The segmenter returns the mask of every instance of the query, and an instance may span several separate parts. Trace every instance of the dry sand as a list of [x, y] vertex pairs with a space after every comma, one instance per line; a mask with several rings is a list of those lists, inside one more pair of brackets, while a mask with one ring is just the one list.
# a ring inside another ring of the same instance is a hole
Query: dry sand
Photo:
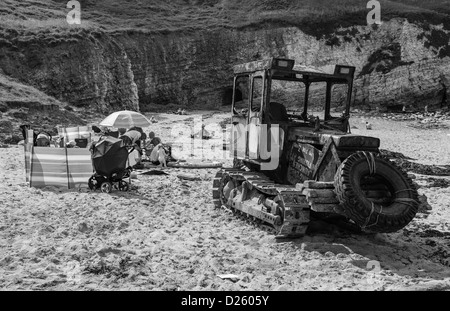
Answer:
[[[326, 230], [320, 227], [305, 237], [296, 240], [278, 241], [270, 234], [242, 221], [224, 211], [212, 209], [212, 179], [216, 173], [216, 169], [167, 169], [169, 176], [153, 176], [139, 175], [130, 192], [106, 194], [86, 190], [72, 191], [54, 188], [32, 189], [25, 182], [23, 147], [0, 148], [0, 288], [6, 290], [252, 290], [450, 290], [450, 227], [450, 188], [430, 187], [426, 176], [418, 175], [416, 181], [421, 187], [419, 192], [426, 195], [433, 209], [428, 213], [420, 213], [405, 229], [393, 234], [358, 235]], [[402, 153], [424, 164], [450, 164], [450, 130], [422, 130], [408, 127], [409, 122], [395, 122], [372, 117], [373, 131], [367, 131], [364, 126], [365, 117], [354, 117], [351, 123], [360, 129], [353, 129], [354, 133], [375, 136], [382, 139], [382, 148]], [[158, 115], [161, 121], [155, 125], [163, 139], [167, 138], [168, 129], [176, 122], [184, 122], [190, 116]], [[182, 181], [176, 175], [181, 172], [196, 173], [202, 181]], [[219, 274], [235, 274], [238, 280], [220, 279]], [[229, 114], [210, 115], [207, 120], [221, 120]]]

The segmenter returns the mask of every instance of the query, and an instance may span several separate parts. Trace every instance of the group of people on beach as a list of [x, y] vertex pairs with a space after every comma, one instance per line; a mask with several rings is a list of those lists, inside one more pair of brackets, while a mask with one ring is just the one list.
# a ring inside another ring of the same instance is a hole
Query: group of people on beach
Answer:
[[[100, 130], [103, 135], [112, 136], [123, 140], [125, 145], [134, 147], [138, 154], [136, 166], [134, 167], [138, 169], [143, 167], [142, 160], [150, 161], [153, 164], [165, 167], [169, 161], [177, 161], [172, 155], [171, 145], [163, 144], [161, 139], [155, 135], [153, 131], [149, 132], [148, 136], [140, 127], [133, 127], [129, 129], [121, 128], [116, 132], [109, 131], [107, 128]], [[98, 132], [98, 128], [94, 126], [93, 127], [94, 132]]]
[[[123, 140], [125, 145], [134, 147], [138, 153], [137, 162], [134, 168], [143, 168], [142, 160], [148, 161], [156, 165], [167, 166], [166, 163], [170, 161], [177, 161], [172, 155], [172, 149], [170, 145], [164, 144], [160, 138], [156, 136], [154, 132], [149, 132], [148, 137], [141, 127], [133, 127], [128, 129], [120, 128], [116, 131], [112, 131], [109, 127], [98, 127], [93, 124], [92, 129], [94, 133], [100, 136], [110, 136], [121, 139]], [[46, 147], [52, 146], [52, 136], [46, 132], [38, 133], [34, 132], [33, 142], [35, 146]], [[63, 142], [64, 140], [61, 136], [57, 147], [76, 148], [80, 147], [74, 141]], [[31, 127], [28, 125], [22, 125], [21, 128], [24, 139], [26, 138], [26, 131]]]

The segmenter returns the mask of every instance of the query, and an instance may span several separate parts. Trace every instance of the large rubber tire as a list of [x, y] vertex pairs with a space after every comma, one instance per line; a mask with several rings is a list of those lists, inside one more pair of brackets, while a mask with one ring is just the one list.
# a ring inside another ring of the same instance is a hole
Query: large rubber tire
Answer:
[[[359, 152], [352, 155], [344, 161], [338, 169], [336, 173], [334, 182], [336, 194], [345, 211], [348, 218], [352, 219], [355, 223], [361, 227], [362, 231], [372, 233], [388, 233], [397, 231], [408, 225], [415, 216], [418, 210], [419, 204], [417, 189], [413, 184], [411, 179], [402, 170], [389, 160], [383, 158], [376, 154], [364, 152]], [[383, 204], [375, 203], [367, 197], [363, 191], [361, 183], [368, 178], [376, 180], [387, 188], [391, 196], [388, 203]]]

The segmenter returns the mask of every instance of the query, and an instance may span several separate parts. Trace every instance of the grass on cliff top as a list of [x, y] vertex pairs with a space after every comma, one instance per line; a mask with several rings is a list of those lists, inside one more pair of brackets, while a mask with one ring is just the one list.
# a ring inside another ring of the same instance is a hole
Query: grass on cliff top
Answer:
[[[262, 28], [268, 25], [283, 26], [297, 26], [307, 33], [319, 38], [334, 32], [337, 28], [366, 24], [366, 16], [369, 11], [366, 7], [368, 1], [362, 0], [234, 0], [80, 0], [82, 13], [82, 25], [67, 25], [66, 16], [70, 9], [66, 8], [68, 0], [1, 0], [0, 7], [0, 40], [7, 44], [20, 39], [25, 43], [35, 40], [41, 42], [45, 39], [60, 41], [69, 36], [80, 37], [95, 36], [104, 32], [131, 32], [154, 33], [189, 32], [199, 30], [258, 28]], [[450, 30], [450, 0], [380, 0], [382, 7], [382, 19], [388, 20], [394, 17], [405, 17], [414, 22], [428, 21], [432, 23], [442, 23]]]

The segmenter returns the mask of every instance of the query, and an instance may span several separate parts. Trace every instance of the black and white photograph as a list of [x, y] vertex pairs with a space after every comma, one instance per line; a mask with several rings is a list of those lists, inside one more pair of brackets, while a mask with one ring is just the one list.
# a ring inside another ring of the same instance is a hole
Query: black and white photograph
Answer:
[[283, 300], [279, 292], [287, 292], [285, 303], [299, 303], [293, 292], [337, 292], [450, 291], [450, 37], [450, 0], [244, 0], [0, 0], [0, 290], [17, 292], [96, 291], [180, 292], [175, 296], [163, 296], [173, 308], [223, 309], [230, 307], [275, 309]]

